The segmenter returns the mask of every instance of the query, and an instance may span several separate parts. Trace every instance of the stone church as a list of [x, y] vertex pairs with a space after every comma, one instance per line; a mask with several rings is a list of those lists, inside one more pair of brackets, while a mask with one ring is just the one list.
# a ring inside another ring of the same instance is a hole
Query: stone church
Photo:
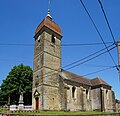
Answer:
[[68, 71], [61, 68], [61, 46], [62, 32], [58, 24], [55, 23], [49, 14], [44, 18], [44, 19], [38, 26], [35, 31], [34, 40], [34, 66], [33, 81], [32, 98], [32, 102], [33, 110], [56, 110], [61, 111], [59, 110], [70, 111], [105, 111], [105, 112], [109, 111], [113, 112], [115, 109], [115, 97], [114, 93], [111, 88], [113, 88], [103, 80], [100, 78], [96, 78], [90, 79], [73, 73]]

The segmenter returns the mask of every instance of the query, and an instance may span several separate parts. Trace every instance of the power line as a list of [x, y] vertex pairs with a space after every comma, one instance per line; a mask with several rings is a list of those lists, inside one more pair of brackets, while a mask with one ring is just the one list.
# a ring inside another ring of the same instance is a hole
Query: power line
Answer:
[[[91, 58], [89, 58], [89, 59], [82, 62], [73, 66], [70, 66], [72, 67], [65, 69], [67, 70], [71, 69], [85, 63], [98, 57], [106, 53], [107, 52], [108, 52], [108, 49], [107, 51], [103, 52]], [[109, 50], [110, 51], [116, 47], [114, 47], [110, 49]], [[116, 66], [116, 65], [115, 64], [115, 66]]]
[[[81, 61], [86, 59], [87, 58], [88, 58], [101, 52], [107, 49], [105, 48], [104, 48], [100, 50], [85, 57], [81, 59], [71, 63], [63, 67], [64, 68], [68, 67]], [[110, 45], [109, 44], [108, 48], [112, 47], [113, 45], [114, 44]]]
[[[59, 73], [57, 72], [61, 71], [59, 70], [55, 71], [52, 71], [44, 74], [44, 77], [48, 77], [54, 75]], [[102, 53], [94, 57], [94, 58], [99, 56], [107, 52], [108, 51], [106, 51]], [[88, 60], [83, 62], [82, 64], [87, 62], [91, 60], [91, 59]], [[111, 49], [116, 48], [114, 47], [108, 50], [113, 50]], [[75, 66], [71, 68], [77, 67]], [[80, 65], [79, 63], [78, 65]], [[92, 72], [91, 74], [93, 74]], [[41, 74], [40, 76], [42, 76]], [[109, 45], [109, 47], [110, 47], [110, 46]], [[93, 59], [93, 58], [92, 57], [92, 59]], [[98, 71], [97, 70], [97, 72], [98, 72]], [[87, 73], [87, 75], [88, 75], [88, 74]], [[90, 75], [90, 74], [89, 73], [89, 75]]]
[[[81, 59], [77, 61], [63, 67], [62, 68], [68, 67], [71, 66], [70, 68], [65, 69], [68, 70], [75, 67], [85, 63], [91, 60], [92, 60], [97, 57], [107, 52], [106, 50], [105, 52], [104, 49], [105, 50], [105, 48], [100, 50], [96, 52]], [[58, 73], [55, 73], [55, 71], [53, 71], [50, 72], [46, 73], [45, 72], [44, 77], [51, 76]], [[111, 49], [108, 50], [111, 50], [116, 47], [112, 47], [113, 45], [113, 44], [107, 47]], [[77, 64], [76, 63], [80, 62], [80, 61], [84, 60], [85, 60], [84, 62]], [[95, 56], [91, 58], [88, 57], [90, 57], [94, 55], [96, 55], [96, 56]], [[56, 72], [59, 72], [60, 70], [61, 69], [57, 70], [56, 71]], [[72, 64], [76, 64], [77, 65], [72, 66], [71, 65], [74, 65]], [[100, 53], [100, 52], [102, 52], [103, 53], [100, 54], [97, 53]], [[84, 59], [88, 59], [86, 58], [90, 58], [87, 60]], [[103, 50], [104, 52], [103, 52], [101, 51]], [[97, 54], [99, 54], [97, 56], [96, 53]], [[41, 74], [40, 76], [42, 76]], [[110, 48], [111, 47], [113, 48]]]
[[[85, 57], [79, 60], [73, 62], [69, 64], [62, 67], [63, 68], [65, 68], [72, 65], [77, 63], [87, 58], [99, 53], [107, 49], [105, 48], [104, 48], [100, 50]], [[11, 59], [0, 59], [0, 61], [3, 60], [1, 61], [13, 60]], [[112, 45], [106, 46], [109, 48], [113, 46], [115, 44], [110, 44]], [[25, 58], [23, 58], [25, 60], [26, 59], [28, 62], [28, 57], [27, 59]], [[21, 62], [22, 60], [21, 58]], [[30, 61], [32, 61], [31, 59]], [[15, 60], [16, 60], [16, 59], [15, 58]], [[19, 61], [20, 61], [20, 60], [19, 60]]]
[[105, 68], [94, 72], [83, 75], [84, 76], [92, 75], [97, 73], [105, 71], [111, 69], [116, 68], [116, 66], [112, 66], [112, 67]]
[[[63, 68], [68, 67], [72, 65], [77, 63], [88, 58], [101, 52], [105, 50], [107, 48], [103, 48], [105, 49], [102, 49], [94, 53], [83, 58], [79, 60], [67, 65], [61, 68]], [[49, 76], [51, 76], [58, 73], [55, 73], [55, 71], [51, 71], [51, 72], [46, 73], [45, 72], [44, 77]], [[92, 57], [92, 58], [81, 63], [83, 64], [93, 59], [94, 57]], [[95, 57], [97, 57], [105, 53], [106, 53], [106, 51], [96, 56]], [[109, 44], [108, 48], [112, 47], [113, 45], [114, 44], [110, 45]], [[55, 70], [58, 72], [61, 70], [59, 69], [60, 70]], [[112, 50], [112, 49], [113, 48], [109, 49]], [[73, 67], [72, 68], [76, 67], [75, 66]], [[40, 76], [42, 76], [41, 74]], [[80, 64], [79, 63], [79, 65], [80, 65]], [[71, 67], [70, 67], [70, 68], [71, 68]]]
[[[98, 51], [86, 57], [82, 58], [82, 59], [67, 65], [61, 68], [62, 69], [66, 67], [68, 67], [70, 66], [72, 67], [65, 69], [68, 70], [74, 68], [89, 61], [94, 59], [106, 53], [108, 51], [105, 51], [101, 53], [99, 55], [98, 53], [106, 49], [106, 48], [103, 49]], [[51, 71], [49, 72], [44, 74], [43, 76], [45, 77], [50, 76], [57, 73], [54, 72], [56, 71]], [[95, 55], [95, 53], [96, 55], [97, 53], [98, 55], [95, 56], [91, 58], [88, 57], [92, 56]], [[113, 47], [108, 50], [110, 51], [116, 47]], [[77, 63], [81, 61], [84, 60], [86, 61], [84, 61], [78, 64], [75, 63]], [[59, 70], [55, 70], [58, 72], [60, 72], [60, 69], [57, 69]], [[114, 44], [111, 45], [107, 47], [110, 47]], [[88, 60], [85, 60], [85, 59], [89, 58]], [[71, 66], [72, 65], [75, 64], [77, 65]], [[41, 74], [40, 76], [42, 76]]]
[[0, 43], [0, 46], [35, 46], [32, 44], [20, 44], [8, 43], [9, 44], [5, 43]]
[[[84, 77], [90, 75], [91, 75], [101, 72], [111, 69], [115, 68], [117, 66], [111, 66], [111, 67], [100, 70], [90, 73], [83, 75], [81, 76]], [[70, 79], [75, 79], [77, 77], [74, 77]]]
[[[23, 60], [21, 59], [6, 59], [0, 58], [0, 63], [1, 61], [4, 62], [9, 61], [7, 62], [14, 61], [19, 62], [23, 62]], [[24, 58], [25, 63], [26, 62], [31, 62], [29, 63], [34, 62], [32, 60], [28, 59], [27, 59]]]
[[[69, 46], [67, 47], [72, 46], [85, 46], [98, 45], [102, 45], [104, 43], [76, 43], [78, 44], [74, 43], [72, 44], [70, 43], [66, 44], [62, 44], [61, 46], [66, 46], [65, 47]], [[34, 46], [34, 44], [21, 44], [7, 43], [0, 43], [0, 46], [28, 46], [29, 47], [30, 46]], [[110, 44], [114, 42], [112, 42], [106, 42], [106, 44]], [[60, 46], [61, 45], [58, 45], [56, 46]]]
[[[103, 43], [79, 43], [77, 44], [62, 44], [62, 46], [88, 46], [91, 45], [89, 46], [94, 45], [103, 45]], [[113, 42], [106, 42], [106, 44], [111, 44]]]
[[111, 28], [108, 20], [104, 9], [102, 4], [100, 0], [98, 0], [98, 1], [100, 5], [104, 16], [109, 29], [113, 40], [115, 45], [116, 45], [116, 42]]
[[[115, 66], [118, 66], [116, 64], [116, 63], [113, 58], [109, 50], [108, 49], [106, 44], [101, 34], [98, 29], [98, 28], [92, 18], [90, 14], [82, 1], [83, 0], [80, 0], [81, 3], [87, 14], [95, 28], [95, 29], [97, 32], [103, 43], [107, 50], [107, 51], [109, 54]], [[116, 67], [116, 68], [117, 68], [118, 67]]]
[[[83, 75], [81, 76], [85, 77], [86, 76], [95, 74], [101, 72], [111, 69], [116, 68], [116, 66], [113, 66], [106, 68], [96, 71]], [[50, 75], [46, 75], [43, 77], [48, 77], [53, 75], [58, 74], [59, 71], [55, 72], [57, 73], [48, 74]], [[72, 79], [76, 78], [77, 77], [73, 77]]]
[[90, 67], [107, 67], [108, 68], [113, 66], [102, 65], [94, 64], [87, 64], [86, 62], [85, 66]]

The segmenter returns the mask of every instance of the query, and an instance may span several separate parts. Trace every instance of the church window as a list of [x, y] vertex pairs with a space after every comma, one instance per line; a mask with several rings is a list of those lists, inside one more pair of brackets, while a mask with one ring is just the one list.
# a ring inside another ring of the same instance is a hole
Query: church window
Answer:
[[52, 34], [51, 41], [51, 42], [55, 44], [55, 38], [54, 34]]
[[38, 37], [38, 42], [40, 42], [40, 40], [41, 36]]
[[38, 74], [35, 78], [35, 86], [37, 87], [39, 84]]
[[86, 90], [86, 99], [89, 99], [89, 92], [90, 91]]
[[109, 98], [109, 94], [107, 89], [106, 91], [107, 101]]
[[73, 85], [72, 90], [72, 98], [75, 98], [75, 91], [76, 89]]

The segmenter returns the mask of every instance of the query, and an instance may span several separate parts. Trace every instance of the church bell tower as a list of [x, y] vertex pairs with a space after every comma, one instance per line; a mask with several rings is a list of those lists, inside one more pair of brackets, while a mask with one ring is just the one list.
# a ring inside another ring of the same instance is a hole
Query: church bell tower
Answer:
[[60, 27], [55, 23], [50, 15], [50, 13], [48, 9], [48, 14], [41, 23], [40, 23], [35, 32], [34, 41], [34, 62], [33, 81], [32, 98], [32, 102], [33, 110], [60, 110], [60, 106], [59, 89], [59, 79], [58, 72], [61, 68], [61, 43], [62, 33]]

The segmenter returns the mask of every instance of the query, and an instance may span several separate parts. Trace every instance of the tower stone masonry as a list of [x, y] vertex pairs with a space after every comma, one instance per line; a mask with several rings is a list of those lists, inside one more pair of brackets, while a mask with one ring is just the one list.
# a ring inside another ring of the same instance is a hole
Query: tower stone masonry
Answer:
[[59, 84], [58, 71], [60, 70], [61, 66], [61, 41], [62, 33], [60, 27], [54, 22], [50, 16], [48, 16], [40, 23], [35, 32], [35, 37], [34, 35], [35, 40], [34, 55], [34, 65], [33, 84], [33, 93], [32, 97], [33, 103], [33, 107], [34, 109], [49, 110], [60, 110], [60, 103], [59, 92], [58, 87], [59, 89]]

